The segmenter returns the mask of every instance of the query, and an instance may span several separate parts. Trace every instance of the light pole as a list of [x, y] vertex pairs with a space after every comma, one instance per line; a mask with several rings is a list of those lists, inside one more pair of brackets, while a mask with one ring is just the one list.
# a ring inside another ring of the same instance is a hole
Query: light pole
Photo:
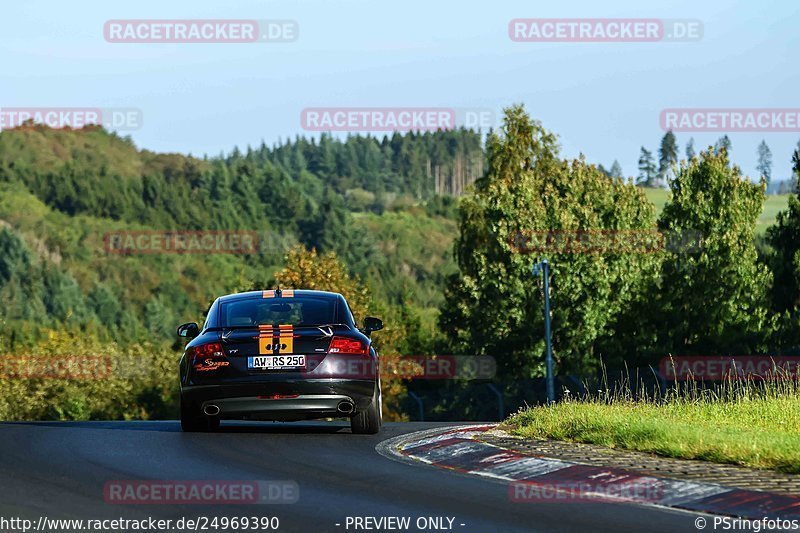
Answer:
[[542, 272], [544, 283], [544, 308], [545, 330], [546, 354], [546, 383], [547, 403], [551, 404], [555, 402], [553, 363], [551, 345], [551, 330], [550, 307], [549, 282], [549, 264], [546, 258], [541, 261], [533, 265], [532, 270], [533, 275], [537, 276]]

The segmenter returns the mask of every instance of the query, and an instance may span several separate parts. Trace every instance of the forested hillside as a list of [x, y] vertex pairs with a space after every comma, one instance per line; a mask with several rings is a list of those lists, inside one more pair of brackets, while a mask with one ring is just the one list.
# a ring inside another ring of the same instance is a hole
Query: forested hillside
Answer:
[[[105, 340], [132, 341], [155, 334], [171, 341], [175, 323], [197, 318], [214, 296], [254, 284], [267, 286], [287, 251], [295, 242], [322, 252], [336, 251], [382, 302], [390, 306], [406, 302], [424, 312], [440, 305], [442, 279], [454, 270], [450, 247], [456, 233], [455, 204], [448, 192], [459, 192], [482, 171], [483, 157], [480, 135], [467, 131], [333, 139], [325, 135], [318, 140], [295, 139], [273, 147], [263, 146], [210, 159], [137, 150], [131, 141], [92, 126], [74, 131], [31, 126], [0, 132], [0, 218], [5, 229], [0, 234], [0, 290], [7, 304], [3, 309], [3, 346], [6, 351], [34, 342], [44, 328], [73, 327]], [[260, 233], [260, 250], [253, 254], [110, 254], [104, 245], [105, 234], [127, 230], [246, 230]]]

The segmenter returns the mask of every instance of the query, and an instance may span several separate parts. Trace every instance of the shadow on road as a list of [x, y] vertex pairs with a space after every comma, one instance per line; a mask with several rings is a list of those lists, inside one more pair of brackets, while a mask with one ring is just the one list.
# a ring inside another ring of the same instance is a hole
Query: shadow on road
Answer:
[[[257, 434], [323, 434], [350, 433], [349, 424], [342, 422], [301, 422], [295, 423], [223, 421], [219, 430], [214, 432], [189, 433], [185, 435], [232, 434], [252, 433]], [[44, 427], [56, 427], [62, 429], [75, 428], [103, 430], [165, 432], [181, 433], [179, 421], [88, 421], [68, 422], [48, 421], [4, 422], [0, 423], [0, 429], [5, 425], [22, 425]]]

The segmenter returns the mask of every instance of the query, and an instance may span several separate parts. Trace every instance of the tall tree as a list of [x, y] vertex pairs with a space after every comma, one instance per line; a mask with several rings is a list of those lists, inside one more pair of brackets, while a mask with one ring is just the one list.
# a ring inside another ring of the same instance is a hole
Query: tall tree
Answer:
[[112, 328], [117, 325], [122, 311], [122, 307], [119, 301], [114, 294], [105, 284], [97, 283], [90, 292], [88, 296], [88, 302], [94, 311], [101, 323], [107, 327]]
[[716, 152], [719, 153], [723, 151], [727, 153], [728, 160], [730, 160], [732, 144], [727, 134], [720, 137], [715, 145]]
[[618, 161], [615, 159], [609, 171], [610, 177], [618, 178], [621, 178], [623, 173], [622, 168]]
[[641, 147], [638, 163], [639, 174], [637, 180], [638, 185], [646, 187], [652, 187], [655, 185], [656, 173], [656, 167], [654, 161], [652, 152], [649, 151], [643, 147]]
[[672, 167], [678, 162], [678, 147], [675, 136], [670, 129], [662, 138], [659, 149], [659, 164], [658, 173], [659, 185], [666, 181], [670, 175]]
[[[787, 210], [778, 213], [775, 224], [767, 229], [767, 239], [774, 250], [774, 255], [772, 263], [774, 275], [773, 298], [773, 308], [779, 312], [790, 311], [800, 307], [800, 189], [796, 188], [790, 197]], [[796, 180], [800, 175], [800, 146], [793, 153], [793, 176]]]
[[341, 196], [336, 194], [331, 188], [327, 188], [317, 211], [300, 224], [302, 242], [309, 248], [314, 248], [322, 252], [326, 252], [335, 250], [348, 242], [347, 237], [349, 229], [349, 214], [346, 210], [344, 202]]
[[528, 249], [516, 241], [539, 232], [588, 230], [587, 237], [594, 230], [644, 229], [654, 225], [654, 211], [641, 190], [618, 179], [609, 179], [583, 160], [564, 161], [557, 158], [555, 137], [528, 116], [520, 105], [507, 109], [501, 134], [492, 134], [487, 141], [489, 168], [485, 177], [477, 181], [473, 194], [465, 196], [460, 203], [460, 236], [454, 246], [460, 272], [449, 280], [440, 322], [454, 349], [497, 358], [499, 371], [508, 379], [542, 375], [543, 340], [542, 295], [531, 275], [531, 264], [544, 254], [552, 263], [553, 336], [557, 362], [562, 372], [586, 372], [598, 368], [600, 354], [596, 347], [603, 338], [613, 335], [615, 319], [641, 286], [642, 271], [653, 261], [652, 254], [595, 253]]
[[758, 147], [757, 154], [758, 152], [758, 160], [757, 169], [761, 176], [765, 181], [768, 190], [771, 181], [772, 163], [772, 153], [765, 141], [763, 139]]
[[691, 137], [687, 143], [685, 150], [687, 160], [691, 162], [691, 159], [695, 157], [696, 153], [694, 147], [694, 139], [692, 138]]
[[709, 150], [701, 152], [699, 158], [682, 164], [676, 177], [671, 183], [671, 200], [665, 205], [659, 220], [659, 228], [668, 235], [701, 239], [701, 246], [695, 251], [668, 250], [662, 268], [659, 294], [654, 298], [660, 311], [657, 318], [660, 324], [659, 345], [663, 353], [724, 355], [732, 353], [754, 353], [763, 348], [764, 337], [771, 327], [766, 311], [766, 290], [772, 280], [768, 269], [758, 261], [754, 239], [756, 223], [762, 209], [765, 198], [763, 185], [750, 183], [736, 167], [731, 168], [725, 152], [715, 153]]
[[86, 306], [85, 299], [76, 280], [70, 274], [59, 270], [54, 269], [45, 271], [43, 279], [45, 288], [44, 301], [48, 314], [60, 321], [65, 322], [79, 323], [86, 315]]

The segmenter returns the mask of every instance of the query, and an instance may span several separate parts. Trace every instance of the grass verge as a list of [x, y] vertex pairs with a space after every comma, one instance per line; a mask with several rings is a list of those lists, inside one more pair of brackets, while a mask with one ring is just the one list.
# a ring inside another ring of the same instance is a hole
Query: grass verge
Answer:
[[634, 399], [631, 394], [616, 394], [584, 399], [569, 398], [551, 406], [537, 406], [521, 411], [506, 421], [505, 426], [512, 433], [523, 437], [560, 440], [597, 444], [620, 449], [648, 452], [667, 457], [702, 460], [798, 474], [800, 470], [800, 398], [796, 381], [785, 380], [766, 383], [731, 382], [716, 390], [670, 391], [665, 399]]
[[[783, 195], [767, 195], [760, 215], [756, 224], [756, 233], [761, 234], [765, 233], [766, 229], [775, 223], [776, 218], [778, 211], [785, 211], [788, 206], [788, 194]], [[665, 204], [669, 200], [670, 192], [666, 189], [643, 188], [645, 195], [656, 207], [656, 211], [657, 215], [661, 213]]]

